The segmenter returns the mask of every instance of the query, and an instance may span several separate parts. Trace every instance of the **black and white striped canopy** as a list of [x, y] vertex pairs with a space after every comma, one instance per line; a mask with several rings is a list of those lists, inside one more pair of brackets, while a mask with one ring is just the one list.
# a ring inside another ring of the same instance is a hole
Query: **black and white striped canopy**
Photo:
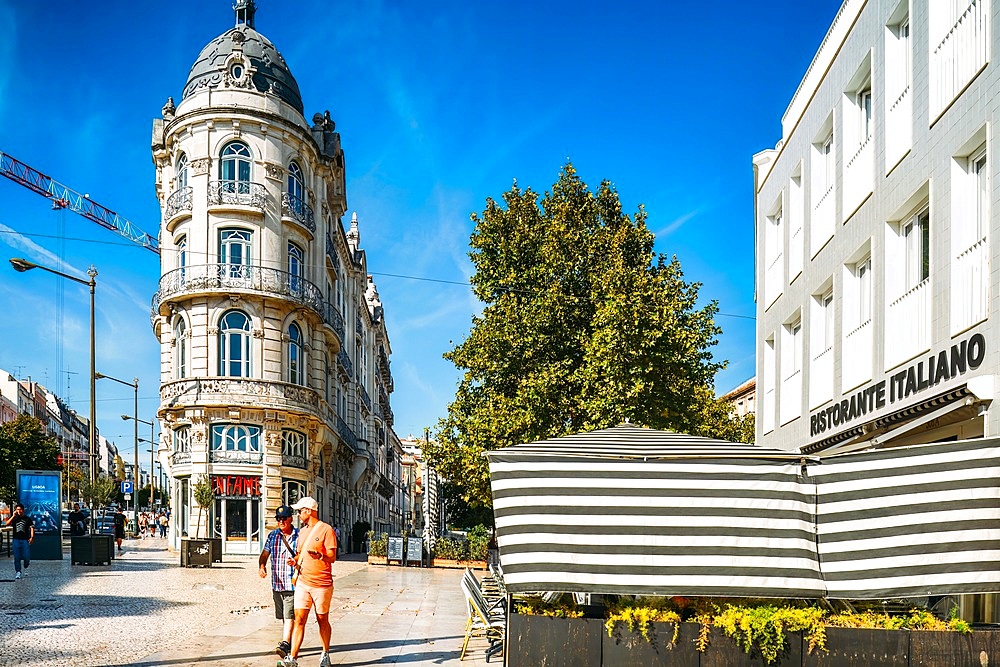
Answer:
[[662, 595], [715, 595], [817, 597], [824, 589], [815, 548], [813, 486], [800, 480], [803, 456], [793, 453], [626, 425], [613, 428], [489, 451], [497, 535], [506, 587], [513, 592], [552, 591]]
[[787, 452], [626, 425], [488, 452], [498, 541], [507, 587], [513, 592], [552, 591], [631, 594], [857, 598], [1000, 591], [1000, 440], [982, 440], [879, 450], [821, 460]]

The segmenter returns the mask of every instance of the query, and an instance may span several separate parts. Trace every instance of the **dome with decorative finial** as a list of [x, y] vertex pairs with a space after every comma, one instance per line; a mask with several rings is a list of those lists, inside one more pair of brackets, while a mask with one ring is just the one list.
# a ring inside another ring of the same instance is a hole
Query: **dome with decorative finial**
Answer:
[[207, 88], [221, 88], [244, 89], [277, 96], [303, 115], [303, 105], [298, 86], [282, 56], [268, 39], [254, 29], [254, 17], [256, 6], [254, 0], [236, 0], [233, 8], [236, 13], [236, 26], [208, 43], [203, 49], [191, 69], [181, 99], [186, 99]]

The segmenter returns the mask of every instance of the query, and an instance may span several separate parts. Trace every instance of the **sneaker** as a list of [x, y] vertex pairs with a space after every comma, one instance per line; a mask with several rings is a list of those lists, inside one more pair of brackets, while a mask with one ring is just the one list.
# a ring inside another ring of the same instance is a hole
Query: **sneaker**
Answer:
[[15, 577], [15, 579], [21, 579], [22, 577], [22, 573], [20, 572], [16, 572]]
[[332, 667], [331, 661], [328, 653], [324, 652], [319, 663], [319, 667]]
[[290, 656], [286, 656], [283, 661], [284, 667], [298, 667], [298, 663], [296, 659]]
[[290, 653], [290, 644], [285, 641], [281, 641], [275, 649], [275, 653], [280, 657], [284, 658], [286, 656]]

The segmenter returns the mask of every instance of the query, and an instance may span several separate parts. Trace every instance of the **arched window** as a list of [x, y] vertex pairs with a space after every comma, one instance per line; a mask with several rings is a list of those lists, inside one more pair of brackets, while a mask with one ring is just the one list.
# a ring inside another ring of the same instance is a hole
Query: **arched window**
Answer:
[[295, 323], [291, 323], [288, 330], [289, 343], [288, 346], [288, 382], [301, 385], [304, 384], [305, 375], [303, 347], [303, 335], [299, 326]]
[[176, 453], [190, 453], [190, 426], [184, 426], [174, 430], [173, 447], [174, 447], [173, 451]]
[[295, 208], [296, 212], [301, 213], [301, 205], [304, 199], [304, 179], [302, 170], [297, 163], [293, 161], [289, 164], [287, 186], [287, 190], [291, 204]]
[[282, 430], [282, 465], [306, 469], [307, 465], [307, 440], [305, 434], [297, 431]]
[[212, 425], [212, 449], [210, 458], [212, 462], [243, 463], [262, 463], [262, 454], [260, 450], [260, 443], [261, 427], [238, 424]]
[[175, 378], [182, 379], [188, 377], [188, 351], [187, 349], [188, 341], [185, 322], [182, 317], [178, 317], [175, 323], [174, 330], [175, 360]]
[[233, 278], [250, 278], [250, 271], [252, 240], [252, 231], [240, 229], [220, 229], [219, 234], [219, 262], [224, 265], [223, 277]]
[[179, 190], [188, 186], [189, 168], [187, 154], [181, 153], [177, 160], [176, 167], [176, 181], [177, 189]]
[[234, 141], [225, 145], [220, 155], [220, 168], [219, 177], [224, 183], [224, 192], [234, 192], [240, 194], [249, 193], [249, 185], [251, 178], [252, 155], [248, 146], [244, 142]]
[[282, 495], [284, 504], [291, 506], [295, 504], [299, 499], [306, 496], [307, 492], [305, 483], [297, 480], [282, 479]]
[[251, 320], [244, 312], [233, 310], [224, 314], [219, 322], [219, 372], [220, 376], [241, 377], [250, 377], [251, 371], [250, 358]]
[[289, 242], [287, 248], [287, 256], [289, 279], [289, 288], [293, 294], [299, 294], [303, 288], [304, 252], [302, 248], [295, 243]]

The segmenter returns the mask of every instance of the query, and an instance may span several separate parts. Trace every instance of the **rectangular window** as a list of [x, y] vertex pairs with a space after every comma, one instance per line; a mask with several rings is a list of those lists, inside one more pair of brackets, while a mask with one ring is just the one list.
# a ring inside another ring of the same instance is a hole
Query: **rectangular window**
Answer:
[[871, 308], [872, 298], [871, 259], [872, 258], [868, 257], [857, 264], [855, 269], [858, 291], [858, 326], [870, 321], [872, 316]]
[[987, 156], [985, 147], [970, 158], [970, 171], [973, 181], [974, 225], [975, 238], [979, 239], [984, 237], [988, 228], [989, 217], [989, 199], [990, 193], [989, 176], [987, 166]]
[[907, 291], [914, 288], [929, 277], [929, 211], [925, 210], [914, 216], [904, 224], [903, 229], [905, 260], [905, 287]]

